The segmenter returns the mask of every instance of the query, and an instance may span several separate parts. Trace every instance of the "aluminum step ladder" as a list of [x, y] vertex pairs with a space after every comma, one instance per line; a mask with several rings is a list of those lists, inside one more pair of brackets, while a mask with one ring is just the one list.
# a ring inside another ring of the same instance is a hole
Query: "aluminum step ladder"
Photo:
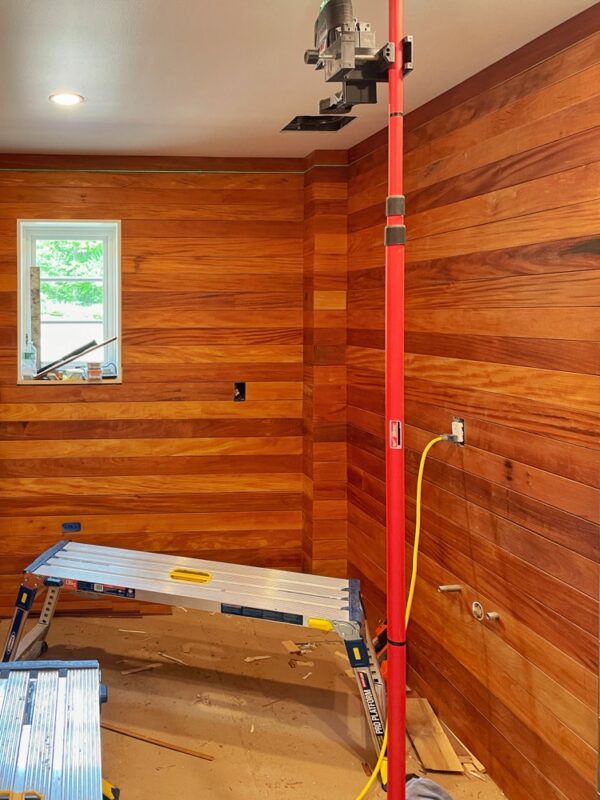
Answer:
[[22, 661], [0, 664], [0, 800], [102, 800], [103, 784], [101, 766], [100, 703], [107, 698], [100, 681], [100, 668], [97, 661]]
[[[2, 662], [35, 657], [42, 653], [61, 590], [67, 590], [112, 596], [296, 625], [323, 631], [335, 631], [344, 642], [377, 752], [382, 746], [385, 723], [385, 690], [361, 601], [359, 580], [341, 579], [130, 550], [60, 540], [25, 569], [12, 622], [3, 652]], [[45, 589], [46, 594], [38, 621], [28, 633], [24, 633], [25, 622], [37, 594]]]

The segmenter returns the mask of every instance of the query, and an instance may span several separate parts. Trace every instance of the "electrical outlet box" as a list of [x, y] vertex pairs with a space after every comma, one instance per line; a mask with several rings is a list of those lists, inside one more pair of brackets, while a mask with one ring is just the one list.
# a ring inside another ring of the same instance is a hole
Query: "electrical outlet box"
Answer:
[[464, 419], [455, 417], [452, 422], [452, 435], [456, 437], [456, 443], [464, 447], [465, 439], [465, 426]]
[[246, 398], [246, 382], [234, 382], [233, 399], [234, 402], [245, 402]]
[[62, 533], [67, 533], [80, 532], [82, 527], [80, 522], [64, 522], [61, 526]]

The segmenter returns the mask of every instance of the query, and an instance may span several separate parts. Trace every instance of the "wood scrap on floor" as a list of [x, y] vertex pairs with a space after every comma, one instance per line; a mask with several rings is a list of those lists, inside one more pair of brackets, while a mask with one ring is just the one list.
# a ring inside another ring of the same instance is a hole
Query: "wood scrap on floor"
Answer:
[[162, 667], [162, 662], [154, 662], [152, 663], [126, 669], [121, 671], [121, 675], [125, 676], [134, 674], [150, 670], [156, 669]]
[[479, 773], [486, 773], [486, 768], [464, 744], [450, 729], [444, 722], [440, 720], [442, 728], [448, 737], [453, 747], [465, 769], [468, 773], [468, 765], [472, 765]]
[[406, 703], [407, 717], [407, 732], [415, 750], [425, 770], [437, 772], [449, 772], [464, 773], [464, 768], [428, 701], [423, 698], [408, 698]]
[[301, 646], [293, 641], [289, 640], [284, 640], [286, 641], [282, 641], [282, 644], [289, 654], [294, 655], [301, 655]]
[[118, 628], [119, 632], [129, 633], [136, 634], [142, 634], [147, 635], [147, 632], [142, 630], [134, 629], [128, 629]]
[[317, 649], [318, 643], [314, 642], [295, 642], [291, 640], [285, 640], [281, 643], [290, 655], [304, 655], [306, 652]]
[[314, 667], [314, 662], [312, 661], [290, 658], [288, 663], [291, 668], [296, 668], [297, 666]]
[[469, 762], [464, 764], [464, 773], [467, 777], [478, 780], [482, 781], [486, 780], [485, 776], [478, 770], [476, 768], [472, 763]]
[[189, 755], [193, 757], [208, 761], [214, 761], [215, 757], [211, 755], [176, 744], [152, 737], [144, 733], [120, 726], [102, 719], [101, 726], [103, 729], [166, 749]]
[[266, 660], [271, 658], [271, 656], [267, 655], [260, 655], [256, 656], [248, 656], [243, 660], [247, 663], [252, 663], [254, 662]]
[[178, 664], [187, 666], [186, 662], [178, 658], [171, 656], [168, 654], [164, 652], [159, 652], [158, 655], [168, 660]]

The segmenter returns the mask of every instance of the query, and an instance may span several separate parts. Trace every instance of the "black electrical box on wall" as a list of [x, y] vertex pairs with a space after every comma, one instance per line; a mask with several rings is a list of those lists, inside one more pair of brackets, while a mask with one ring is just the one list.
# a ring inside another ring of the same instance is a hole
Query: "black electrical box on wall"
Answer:
[[234, 382], [234, 386], [233, 397], [234, 402], [244, 402], [246, 399], [246, 382]]

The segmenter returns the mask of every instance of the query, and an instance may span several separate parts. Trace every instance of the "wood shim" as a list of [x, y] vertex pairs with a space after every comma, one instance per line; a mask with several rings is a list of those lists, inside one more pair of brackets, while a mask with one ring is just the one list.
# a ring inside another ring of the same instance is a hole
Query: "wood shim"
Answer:
[[428, 701], [422, 698], [407, 698], [407, 733], [425, 770], [437, 772], [449, 772], [464, 773], [464, 768]]

